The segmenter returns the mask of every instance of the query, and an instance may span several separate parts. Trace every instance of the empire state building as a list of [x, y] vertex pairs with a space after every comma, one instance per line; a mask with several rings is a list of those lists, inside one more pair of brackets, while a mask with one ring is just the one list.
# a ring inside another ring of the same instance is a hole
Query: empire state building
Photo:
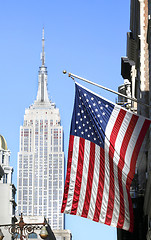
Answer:
[[18, 179], [17, 186], [18, 192], [17, 199], [18, 213], [22, 213], [26, 216], [43, 216], [48, 219], [52, 229], [57, 229], [64, 230], [64, 217], [60, 210], [62, 201], [64, 180], [64, 162], [63, 139], [63, 129], [60, 123], [60, 117], [59, 110], [54, 103], [49, 100], [47, 88], [47, 69], [45, 65], [44, 41], [44, 30], [43, 28], [42, 45], [42, 55], [41, 57], [42, 63], [39, 69], [39, 79], [37, 97], [34, 103], [27, 109], [25, 111], [23, 126], [20, 127], [20, 146], [18, 156]]

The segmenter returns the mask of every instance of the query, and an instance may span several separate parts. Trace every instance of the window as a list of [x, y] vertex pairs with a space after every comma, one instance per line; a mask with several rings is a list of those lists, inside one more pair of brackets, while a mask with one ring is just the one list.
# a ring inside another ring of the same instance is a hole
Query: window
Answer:
[[5, 173], [3, 177], [3, 183], [7, 183], [8, 179], [8, 174]]
[[23, 179], [23, 186], [27, 186], [28, 184], [28, 179], [24, 178], [26, 179]]
[[2, 154], [2, 165], [4, 162], [4, 154]]
[[29, 129], [24, 129], [24, 151], [27, 151], [28, 153], [28, 148], [29, 134]]

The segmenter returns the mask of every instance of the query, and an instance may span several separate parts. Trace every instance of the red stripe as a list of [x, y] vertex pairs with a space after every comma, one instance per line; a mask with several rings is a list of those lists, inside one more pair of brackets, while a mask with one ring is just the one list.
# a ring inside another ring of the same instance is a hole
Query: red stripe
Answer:
[[124, 118], [126, 114], [126, 111], [122, 109], [121, 109], [118, 115], [112, 131], [110, 138], [109, 156], [110, 177], [109, 195], [108, 202], [107, 212], [106, 215], [105, 224], [110, 225], [112, 220], [113, 211], [114, 207], [115, 190], [114, 181], [114, 171], [113, 160], [115, 149], [115, 144], [117, 137], [119, 131], [122, 124]]
[[147, 120], [145, 120], [141, 130], [135, 146], [132, 157], [131, 161], [130, 170], [132, 172], [131, 179], [133, 179], [135, 171], [136, 160], [137, 160], [139, 152], [145, 136], [151, 122], [151, 121]]
[[92, 185], [93, 179], [94, 170], [95, 154], [95, 144], [91, 142], [90, 145], [90, 153], [89, 168], [88, 172], [87, 185], [85, 198], [82, 214], [81, 216], [86, 218], [88, 214], [90, 202], [91, 196]]
[[105, 159], [104, 149], [100, 148], [100, 164], [99, 175], [99, 179], [98, 188], [96, 201], [95, 208], [94, 216], [93, 221], [94, 221], [98, 222], [99, 220], [100, 212], [101, 210], [102, 200], [104, 185], [104, 177], [105, 167], [105, 163], [104, 159]]
[[120, 209], [118, 222], [117, 227], [122, 228], [124, 223], [125, 218], [125, 214], [124, 197], [123, 193], [122, 178], [122, 172], [125, 162], [125, 157], [128, 145], [131, 138], [132, 134], [137, 122], [138, 118], [138, 116], [134, 115], [132, 115], [132, 117], [130, 121], [129, 125], [126, 131], [122, 144], [120, 152], [120, 159], [118, 165], [118, 181], [119, 185], [120, 201]]
[[64, 190], [64, 194], [62, 204], [61, 213], [63, 213], [65, 209], [67, 202], [69, 188], [70, 178], [71, 169], [72, 159], [73, 150], [74, 136], [71, 135], [70, 138], [69, 143], [68, 156], [68, 160], [67, 169], [66, 178]]
[[73, 214], [76, 215], [78, 205], [80, 194], [81, 185], [82, 179], [83, 167], [84, 155], [85, 139], [81, 138], [80, 139], [79, 146], [79, 150], [78, 161], [77, 170], [75, 186], [74, 195], [73, 199], [71, 213], [69, 214]]
[[127, 191], [129, 202], [130, 221], [130, 226], [129, 231], [133, 231], [133, 210], [132, 203], [130, 195], [130, 187], [132, 180], [134, 176], [135, 171], [136, 161], [138, 157], [139, 152], [143, 141], [146, 133], [148, 129], [151, 122], [151, 121], [147, 120], [145, 120], [143, 126], [141, 130], [134, 149], [131, 160], [130, 169], [127, 179], [126, 188], [127, 186]]

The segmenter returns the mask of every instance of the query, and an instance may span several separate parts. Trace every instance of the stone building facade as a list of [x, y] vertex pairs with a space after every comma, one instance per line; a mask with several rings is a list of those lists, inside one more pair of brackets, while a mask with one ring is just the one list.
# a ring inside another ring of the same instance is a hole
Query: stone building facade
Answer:
[[[151, 0], [131, 0], [130, 13], [130, 31], [127, 35], [127, 54], [126, 58], [128, 62], [133, 61], [133, 65], [136, 71], [135, 80], [129, 79], [131, 87], [130, 86], [132, 96], [134, 88], [135, 90], [133, 96], [138, 100], [147, 105], [151, 105]], [[135, 177], [132, 183], [131, 190], [131, 195], [133, 204], [134, 218], [134, 232], [132, 233], [126, 232], [122, 230], [118, 230], [118, 240], [124, 239], [135, 240], [135, 239], [140, 240], [144, 239], [151, 240], [151, 129], [147, 135], [144, 142], [145, 151], [142, 153], [142, 157], [138, 161], [136, 167], [136, 172]], [[151, 119], [151, 107], [148, 107], [141, 104], [137, 103], [136, 110], [137, 113]], [[125, 75], [131, 75], [132, 71], [132, 68], [127, 68], [124, 73], [122, 65], [122, 75], [125, 80]], [[131, 103], [130, 108], [133, 112], [133, 103]]]
[[[10, 156], [10, 152], [7, 147], [7, 144], [5, 139], [1, 134], [0, 137], [0, 164], [3, 170], [3, 174], [0, 180], [0, 225], [7, 224], [11, 224], [15, 222], [17, 220], [15, 216], [15, 212], [16, 204], [15, 199], [16, 189], [12, 182], [13, 166], [12, 168], [9, 164]], [[10, 240], [12, 239], [10, 234], [9, 233], [5, 228], [1, 228], [2, 231], [4, 236], [5, 236], [5, 239]]]
[[[132, 80], [132, 66], [128, 68], [124, 71], [124, 65], [127, 64], [122, 62], [122, 66], [121, 70], [122, 76], [125, 80], [125, 76], [131, 76], [129, 79], [131, 87], [130, 86], [131, 91], [130, 95], [145, 104], [150, 105], [151, 91], [151, 72], [151, 64], [150, 60], [151, 50], [151, 37], [150, 24], [151, 0], [131, 0], [130, 11], [130, 31], [127, 35], [127, 54], [126, 58], [130, 65], [131, 61], [133, 61], [133, 69], [135, 68], [135, 75]], [[151, 197], [151, 179], [150, 175], [151, 155], [151, 133], [149, 132], [145, 139], [144, 143], [145, 151], [142, 152], [141, 158], [137, 161], [135, 177], [132, 183], [131, 190], [131, 195], [133, 204], [134, 220], [134, 232], [132, 233], [126, 232], [122, 230], [118, 230], [118, 240], [125, 239], [129, 239], [138, 240], [144, 239], [151, 240], [150, 227], [150, 222], [151, 213], [150, 215]], [[144, 105], [137, 103], [135, 106], [135, 112], [148, 118], [151, 118], [151, 108], [147, 107]], [[129, 109], [134, 112], [134, 103], [131, 102]]]

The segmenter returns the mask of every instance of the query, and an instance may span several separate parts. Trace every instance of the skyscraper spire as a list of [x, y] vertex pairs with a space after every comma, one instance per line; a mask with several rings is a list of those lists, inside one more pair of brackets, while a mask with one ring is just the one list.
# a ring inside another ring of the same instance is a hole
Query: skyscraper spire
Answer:
[[41, 54], [42, 66], [46, 65], [45, 64], [45, 58], [44, 45], [45, 41], [44, 36], [44, 28], [43, 26], [42, 35], [42, 56]]
[[44, 45], [45, 41], [44, 36], [44, 29], [43, 27], [42, 34], [42, 51], [41, 56], [42, 64], [39, 69], [39, 76], [38, 89], [37, 96], [36, 100], [34, 104], [34, 107], [38, 107], [42, 108], [40, 107], [46, 108], [50, 107], [51, 109], [50, 99], [49, 101], [47, 86], [47, 67], [45, 65], [45, 58]]

